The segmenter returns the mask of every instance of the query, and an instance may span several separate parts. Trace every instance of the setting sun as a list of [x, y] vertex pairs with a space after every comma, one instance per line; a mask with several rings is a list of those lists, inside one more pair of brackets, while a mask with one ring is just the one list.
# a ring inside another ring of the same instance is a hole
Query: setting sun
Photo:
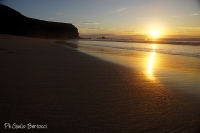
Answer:
[[149, 33], [152, 38], [158, 38], [160, 36], [160, 32], [157, 30], [151, 30], [153, 31], [149, 31], [151, 32]]

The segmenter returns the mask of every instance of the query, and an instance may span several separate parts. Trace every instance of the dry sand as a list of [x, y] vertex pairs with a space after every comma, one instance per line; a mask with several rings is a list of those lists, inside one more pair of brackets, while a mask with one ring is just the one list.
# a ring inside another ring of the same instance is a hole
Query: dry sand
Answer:
[[[132, 69], [108, 62], [99, 59], [85, 54], [73, 49], [65, 47], [59, 44], [53, 44], [52, 40], [38, 39], [1, 35], [0, 38], [0, 108], [0, 132], [17, 132], [24, 131], [29, 132], [33, 131], [50, 132], [137, 132], [200, 132], [200, 114], [199, 99], [196, 97], [168, 87], [162, 84], [151, 81], [145, 78], [143, 74]], [[30, 123], [33, 125], [47, 125], [47, 129], [12, 129], [5, 128], [5, 123], [26, 125]]]

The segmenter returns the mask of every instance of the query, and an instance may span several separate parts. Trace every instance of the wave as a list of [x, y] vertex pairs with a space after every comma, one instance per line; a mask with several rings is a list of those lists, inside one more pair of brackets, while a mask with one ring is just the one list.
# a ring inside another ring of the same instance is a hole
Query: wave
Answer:
[[117, 42], [123, 42], [138, 43], [150, 43], [165, 44], [183, 45], [189, 45], [200, 46], [200, 38], [163, 38], [158, 40], [144, 39], [146, 40], [142, 39], [115, 39], [109, 38], [107, 39], [92, 39], [92, 41], [102, 41]]
[[120, 41], [97, 41], [92, 40], [88, 41], [89, 40], [70, 40], [66, 42], [77, 44], [80, 46], [94, 46], [111, 48], [127, 50], [143, 51], [147, 52], [151, 52], [153, 51], [158, 53], [174, 55], [178, 55], [192, 57], [196, 57], [200, 58], [200, 45], [176, 45], [157, 43], [148, 43], [134, 42], [128, 41], [130, 42]]

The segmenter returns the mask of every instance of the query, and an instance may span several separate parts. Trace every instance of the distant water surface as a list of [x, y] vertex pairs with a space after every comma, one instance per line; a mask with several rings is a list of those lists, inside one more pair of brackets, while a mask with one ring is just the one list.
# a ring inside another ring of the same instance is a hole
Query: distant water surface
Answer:
[[[94, 41], [76, 40], [72, 40], [68, 42], [75, 43], [76, 43], [80, 45], [95, 46], [105, 47], [112, 48], [129, 50], [142, 51], [150, 52], [153, 51], [159, 53], [174, 55], [179, 55], [192, 57], [196, 57], [200, 58], [200, 45], [186, 45], [187, 43], [183, 44], [185, 45], [169, 44], [159, 44], [149, 43], [145, 43], [127, 42], [129, 41], [123, 42], [124, 41], [120, 42], [118, 40], [114, 41]], [[188, 44], [192, 44], [190, 43], [188, 42]]]

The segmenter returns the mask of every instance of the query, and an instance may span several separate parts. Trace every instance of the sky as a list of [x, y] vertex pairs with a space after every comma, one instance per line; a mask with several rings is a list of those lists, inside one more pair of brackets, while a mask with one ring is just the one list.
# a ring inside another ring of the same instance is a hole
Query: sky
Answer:
[[133, 36], [148, 35], [154, 37], [159, 35], [160, 37], [175, 36], [200, 37], [200, 0], [1, 0], [1, 3], [10, 7], [18, 11], [25, 16], [48, 21], [62, 22], [67, 23], [71, 23], [77, 27], [80, 35], [85, 35], [98, 34], [107, 35], [111, 34], [116, 35], [124, 35]]

